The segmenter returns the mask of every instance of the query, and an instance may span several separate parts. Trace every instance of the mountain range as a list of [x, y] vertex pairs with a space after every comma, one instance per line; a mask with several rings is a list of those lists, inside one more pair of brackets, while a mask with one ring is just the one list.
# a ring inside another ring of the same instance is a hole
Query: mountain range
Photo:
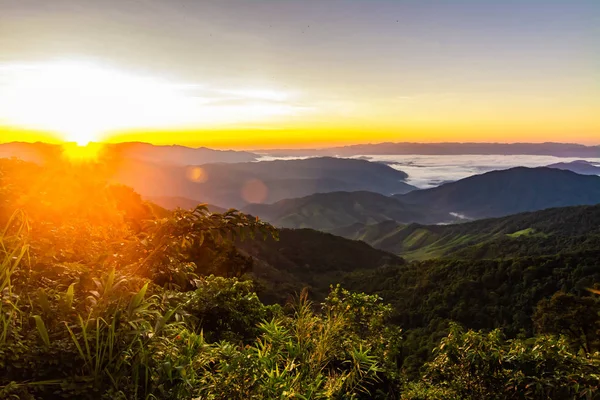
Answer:
[[241, 208], [251, 203], [271, 203], [287, 198], [300, 197], [322, 192], [343, 191], [369, 191], [389, 195], [395, 193], [405, 193], [416, 188], [405, 182], [407, 174], [382, 164], [359, 160], [324, 157], [299, 160], [284, 160], [243, 163], [216, 163], [185, 167], [156, 164], [129, 159], [123, 160], [118, 166], [112, 177], [113, 181], [130, 186], [146, 197], [181, 197], [226, 208]]
[[580, 175], [570, 171], [550, 168], [532, 168], [519, 167], [506, 170], [499, 170], [477, 175], [429, 189], [418, 190], [405, 194], [393, 196], [404, 202], [428, 207], [443, 212], [453, 213], [471, 219], [501, 216], [528, 211], [542, 210], [547, 208], [600, 203], [600, 177]]
[[[101, 144], [101, 157], [108, 160], [121, 159], [133, 159], [145, 162], [181, 166], [208, 163], [230, 163], [255, 161], [260, 157], [256, 154], [244, 151], [222, 150], [209, 149], [204, 147], [196, 148], [175, 145], [165, 146], [134, 142], [129, 143]], [[32, 162], [42, 163], [49, 159], [60, 157], [63, 151], [63, 146], [58, 144], [13, 142], [0, 144], [0, 158], [8, 158], [13, 157]]]
[[395, 198], [372, 192], [364, 191], [356, 192], [341, 192], [319, 193], [300, 198], [285, 199], [272, 204], [255, 204], [245, 207], [242, 211], [249, 214], [257, 216], [279, 227], [292, 228], [310, 228], [325, 231], [357, 223], [364, 224], [372, 224], [385, 221], [395, 221], [403, 223], [409, 223], [413, 222], [428, 223], [450, 222], [457, 219], [447, 213], [441, 212], [416, 204], [407, 204]]
[[600, 158], [600, 146], [587, 146], [578, 144], [558, 143], [417, 143], [401, 142], [395, 143], [362, 144], [338, 147], [333, 147], [321, 149], [281, 149], [259, 150], [257, 153], [275, 156], [306, 156], [325, 155], [346, 157], [368, 155], [537, 155], [565, 157]]
[[[498, 249], [504, 249], [504, 253], [517, 254], [524, 241], [533, 239], [548, 252], [552, 252], [554, 248], [564, 247], [569, 241], [571, 245], [580, 240], [582, 246], [592, 247], [600, 235], [600, 226], [596, 224], [600, 219], [600, 205], [548, 209], [535, 212], [516, 214], [500, 218], [484, 219], [466, 223], [446, 225], [401, 224], [390, 221], [370, 225], [358, 224], [330, 231], [334, 234], [354, 240], [362, 240], [377, 248], [397, 254], [410, 259], [423, 259], [454, 256], [468, 249], [482, 258], [499, 256]], [[532, 249], [528, 247], [527, 252], [531, 253]]]
[[558, 163], [548, 165], [548, 168], [554, 168], [558, 169], [569, 170], [576, 173], [584, 175], [600, 175], [600, 163], [594, 163], [584, 160], [575, 160], [577, 161]]
[[401, 195], [388, 196], [371, 192], [336, 192], [313, 194], [305, 197], [285, 199], [272, 204], [255, 204], [246, 206], [243, 211], [261, 218], [279, 227], [294, 228], [309, 228], [327, 231], [347, 237], [356, 238], [370, 237], [368, 242], [376, 245], [401, 225], [413, 223], [430, 224], [444, 224], [482, 218], [494, 217], [549, 208], [600, 203], [600, 177], [580, 175], [569, 171], [547, 168], [515, 168], [507, 170], [495, 171], [467, 178], [431, 189], [417, 190]]

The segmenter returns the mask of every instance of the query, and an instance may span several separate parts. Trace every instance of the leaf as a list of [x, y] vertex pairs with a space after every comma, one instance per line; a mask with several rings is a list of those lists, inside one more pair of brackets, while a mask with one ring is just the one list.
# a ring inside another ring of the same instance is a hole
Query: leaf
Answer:
[[51, 310], [50, 308], [50, 304], [48, 300], [48, 297], [44, 289], [40, 288], [38, 290], [38, 302], [42, 310], [45, 314], [48, 314]]
[[154, 331], [155, 334], [159, 334], [173, 314], [176, 312], [177, 308], [170, 310], [165, 314], [166, 315], [160, 317], [157, 322], [155, 326]]
[[197, 236], [197, 243], [198, 247], [202, 246], [202, 245], [204, 242], [204, 231], [200, 230]]
[[104, 292], [103, 294], [105, 295], [110, 292], [113, 288], [113, 286], [115, 278], [115, 268], [113, 267], [110, 271], [108, 275], [106, 283], [104, 286]]
[[68, 288], [66, 293], [65, 300], [65, 304], [68, 309], [71, 309], [72, 307], [73, 302], [74, 298], [74, 289], [75, 283], [72, 283]]
[[35, 321], [38, 332], [43, 341], [46, 346], [50, 346], [50, 341], [48, 333], [44, 322], [40, 315], [34, 315], [33, 317]]
[[143, 300], [148, 287], [148, 283], [146, 283], [140, 290], [138, 293], [133, 296], [128, 307], [128, 313], [130, 317], [133, 313], [139, 306]]

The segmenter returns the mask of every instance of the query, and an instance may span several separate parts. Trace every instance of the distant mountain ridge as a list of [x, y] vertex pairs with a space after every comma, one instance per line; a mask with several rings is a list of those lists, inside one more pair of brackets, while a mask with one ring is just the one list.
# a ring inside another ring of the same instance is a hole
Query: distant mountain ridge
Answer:
[[273, 155], [303, 156], [320, 155], [342, 156], [344, 157], [366, 155], [543, 155], [561, 157], [600, 158], [600, 146], [587, 146], [579, 144], [557, 143], [417, 143], [407, 142], [389, 143], [364, 144], [318, 149], [289, 149], [257, 150], [257, 153]]
[[580, 175], [570, 171], [542, 167], [534, 168], [517, 167], [505, 170], [499, 170], [477, 175], [429, 189], [417, 190], [406, 194], [393, 196], [405, 202], [425, 206], [441, 211], [463, 215], [472, 219], [503, 216], [523, 212], [540, 210], [548, 208], [581, 205], [591, 205], [600, 203], [600, 176]]
[[108, 144], [107, 149], [115, 152], [122, 156], [126, 157], [154, 163], [163, 163], [182, 166], [198, 164], [213, 163], [232, 163], [256, 161], [259, 156], [253, 153], [244, 151], [224, 150], [217, 150], [204, 147], [194, 148], [177, 145], [154, 145], [146, 143], [136, 142]]
[[334, 192], [313, 194], [302, 198], [285, 199], [273, 204], [253, 204], [246, 207], [241, 211], [250, 214], [255, 215], [279, 227], [290, 228], [308, 228], [320, 230], [330, 230], [357, 223], [370, 224], [391, 220], [406, 223], [416, 222], [425, 223], [431, 223], [448, 222], [454, 220], [450, 214], [437, 212], [422, 206], [413, 204], [407, 204], [397, 199], [376, 193], [363, 191], [355, 192]]
[[[146, 197], [183, 197], [228, 208], [241, 208], [252, 203], [272, 203], [288, 198], [301, 197], [313, 194], [337, 191], [357, 191], [364, 190], [388, 195], [399, 192], [404, 193], [417, 188], [406, 183], [407, 174], [385, 165], [361, 160], [324, 157], [299, 160], [284, 160], [243, 163], [216, 163], [185, 167], [147, 163], [136, 160], [126, 160], [120, 166], [113, 179], [117, 182], [130, 186]], [[194, 178], [190, 173], [199, 175]]]
[[[253, 153], [242, 151], [209, 149], [204, 147], [194, 148], [176, 145], [167, 146], [136, 142], [125, 142], [123, 143], [109, 143], [101, 145], [103, 156], [110, 158], [120, 158], [135, 159], [146, 162], [183, 166], [188, 165], [220, 162], [225, 163], [247, 162], [256, 160], [260, 157]], [[14, 157], [33, 162], [42, 163], [47, 159], [57, 157], [62, 153], [62, 145], [56, 144], [13, 142], [0, 144], [0, 157], [10, 158]]]
[[553, 168], [572, 171], [573, 172], [584, 175], [600, 175], [600, 163], [594, 163], [584, 160], [577, 160], [572, 162], [558, 163], [553, 164], [546, 166], [549, 168]]

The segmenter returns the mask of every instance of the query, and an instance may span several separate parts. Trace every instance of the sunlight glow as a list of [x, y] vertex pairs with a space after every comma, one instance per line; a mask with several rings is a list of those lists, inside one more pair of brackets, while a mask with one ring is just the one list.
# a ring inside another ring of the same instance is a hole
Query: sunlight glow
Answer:
[[105, 146], [99, 143], [89, 143], [81, 144], [77, 142], [70, 142], [66, 143], [62, 146], [63, 152], [62, 154], [64, 159], [68, 161], [77, 163], [96, 162], [99, 158], [104, 147]]
[[272, 118], [295, 114], [309, 110], [287, 103], [288, 93], [270, 89], [255, 88], [242, 90], [214, 88], [205, 85], [174, 83], [151, 77], [127, 73], [95, 64], [72, 62], [57, 62], [38, 64], [0, 64], [0, 122], [24, 128], [58, 132], [66, 142], [74, 142], [82, 146], [105, 139], [111, 132], [138, 129], [173, 129], [189, 127], [203, 128], [229, 125], [233, 123], [268, 120]]

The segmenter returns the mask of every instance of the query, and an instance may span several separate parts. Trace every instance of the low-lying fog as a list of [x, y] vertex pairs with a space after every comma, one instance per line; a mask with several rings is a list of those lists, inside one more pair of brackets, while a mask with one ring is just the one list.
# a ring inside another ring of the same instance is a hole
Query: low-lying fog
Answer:
[[[363, 155], [352, 157], [387, 164], [394, 168], [408, 173], [409, 177], [407, 182], [420, 188], [427, 188], [436, 186], [450, 181], [454, 181], [478, 174], [500, 169], [506, 169], [519, 166], [532, 167], [545, 166], [556, 163], [566, 163], [582, 159], [600, 165], [600, 158], [571, 158], [548, 156], [522, 155]], [[264, 156], [259, 161], [265, 161], [279, 159], [297, 159], [309, 157], [280, 157]]]

